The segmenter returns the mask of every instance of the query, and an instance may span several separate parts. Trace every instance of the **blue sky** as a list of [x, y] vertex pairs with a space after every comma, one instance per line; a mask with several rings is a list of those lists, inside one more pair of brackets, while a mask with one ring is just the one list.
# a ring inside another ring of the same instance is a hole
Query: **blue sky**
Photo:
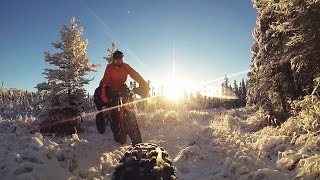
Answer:
[[[92, 63], [101, 65], [97, 72], [88, 74], [88, 78], [95, 78], [86, 88], [91, 94], [103, 75], [106, 63], [103, 58], [106, 54], [106, 50], [114, 41], [125, 54], [125, 61], [138, 71], [143, 77], [155, 84], [166, 82], [172, 77], [172, 61], [175, 60], [175, 76], [177, 80], [196, 86], [204, 82], [211, 82], [222, 77], [249, 69], [251, 58], [250, 48], [253, 42], [252, 33], [256, 20], [256, 12], [250, 0], [231, 0], [227, 1], [209, 0], [121, 0], [117, 1], [101, 0], [57, 0], [53, 1], [37, 0], [22, 1], [18, 0], [1, 0], [0, 5], [0, 82], [4, 82], [5, 87], [15, 88], [36, 91], [35, 86], [39, 83], [45, 81], [44, 75], [42, 75], [43, 69], [49, 67], [44, 60], [44, 51], [55, 52], [55, 49], [51, 46], [52, 42], [60, 41], [60, 24], [69, 25], [69, 19], [73, 16], [80, 21], [84, 31], [83, 38], [88, 39], [87, 53]], [[241, 72], [239, 76], [230, 77], [231, 81], [245, 77], [246, 73]]]

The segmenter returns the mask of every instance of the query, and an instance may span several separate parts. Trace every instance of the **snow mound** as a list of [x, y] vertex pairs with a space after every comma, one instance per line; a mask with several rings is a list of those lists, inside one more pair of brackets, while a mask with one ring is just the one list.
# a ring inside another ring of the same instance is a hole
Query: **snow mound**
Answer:
[[102, 179], [105, 177], [110, 177], [119, 160], [124, 153], [126, 149], [124, 146], [113, 150], [110, 145], [107, 149], [99, 147], [84, 139], [80, 139], [77, 134], [73, 134], [70, 138], [49, 136], [50, 137], [45, 137], [39, 133], [29, 133], [28, 129], [25, 129], [19, 125], [9, 124], [5, 122], [1, 122], [1, 132], [0, 153], [4, 155], [0, 159], [0, 173], [4, 179], [71, 179], [75, 178], [86, 179]]

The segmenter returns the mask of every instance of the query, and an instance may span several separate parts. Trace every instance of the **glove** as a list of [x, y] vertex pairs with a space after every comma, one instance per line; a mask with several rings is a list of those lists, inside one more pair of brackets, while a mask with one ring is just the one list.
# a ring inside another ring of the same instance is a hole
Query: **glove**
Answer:
[[101, 100], [105, 103], [108, 103], [109, 102], [109, 98], [107, 98], [111, 96], [108, 96], [107, 92], [108, 94], [107, 90], [108, 92], [108, 86], [102, 86], [102, 90], [100, 91], [102, 91], [100, 96]]
[[135, 89], [135, 90], [134, 92], [139, 95], [139, 96], [143, 98], [147, 98], [149, 95], [150, 88], [148, 84], [146, 82], [144, 83], [139, 84], [139, 87]]
[[101, 85], [97, 88], [96, 89], [94, 95], [94, 101], [97, 105], [102, 106], [108, 105], [107, 104], [110, 100], [112, 96], [111, 97], [112, 92], [111, 94], [111, 88], [107, 86], [103, 86]]

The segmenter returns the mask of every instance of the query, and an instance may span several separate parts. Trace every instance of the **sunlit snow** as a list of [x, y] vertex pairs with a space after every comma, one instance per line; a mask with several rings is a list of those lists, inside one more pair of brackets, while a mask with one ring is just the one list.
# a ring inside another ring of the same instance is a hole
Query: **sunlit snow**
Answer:
[[[230, 110], [223, 109], [189, 110], [179, 107], [168, 110], [157, 109], [159, 110], [148, 109], [138, 114], [138, 120], [140, 125], [142, 136], [144, 142], [153, 142], [165, 148], [169, 153], [176, 168], [177, 177], [184, 180], [205, 179], [289, 179], [297, 178], [310, 179], [319, 178], [320, 172], [320, 140], [318, 134], [313, 133], [312, 127], [318, 126], [319, 119], [313, 119], [319, 116], [319, 111], [310, 113], [305, 112], [291, 118], [280, 126], [276, 127], [266, 126], [263, 113], [255, 110], [246, 108]], [[6, 179], [110, 179], [118, 161], [130, 145], [129, 141], [123, 146], [114, 142], [110, 128], [108, 126], [106, 133], [102, 135], [97, 132], [93, 116], [86, 117], [83, 125], [85, 132], [66, 137], [56, 136], [45, 136], [37, 132], [37, 126], [32, 124], [38, 119], [26, 116], [11, 120], [0, 118], [0, 178]]]

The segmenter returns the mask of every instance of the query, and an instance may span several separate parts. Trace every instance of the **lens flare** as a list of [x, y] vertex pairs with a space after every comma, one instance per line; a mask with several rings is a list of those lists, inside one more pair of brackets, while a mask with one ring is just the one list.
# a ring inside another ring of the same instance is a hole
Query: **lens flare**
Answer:
[[108, 111], [119, 108], [125, 106], [127, 106], [141, 102], [146, 101], [150, 99], [158, 97], [159, 96], [154, 96], [152, 97], [145, 98], [137, 100], [136, 100], [132, 102], [126, 103], [125, 104], [111, 107], [96, 111], [88, 113], [83, 113], [79, 116], [75, 116], [67, 119], [65, 119], [48, 124], [42, 126], [42, 128], [46, 128], [52, 126], [64, 123], [71, 121], [75, 121], [83, 119], [88, 116], [93, 116], [99, 113], [105, 112]]

